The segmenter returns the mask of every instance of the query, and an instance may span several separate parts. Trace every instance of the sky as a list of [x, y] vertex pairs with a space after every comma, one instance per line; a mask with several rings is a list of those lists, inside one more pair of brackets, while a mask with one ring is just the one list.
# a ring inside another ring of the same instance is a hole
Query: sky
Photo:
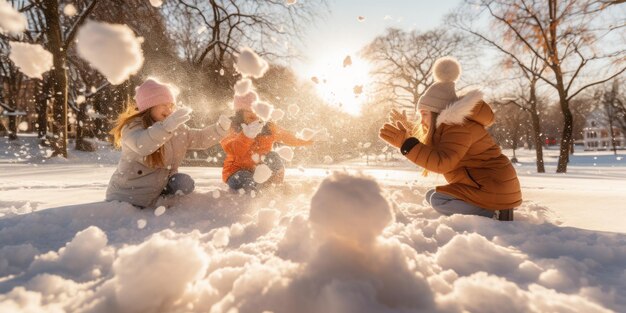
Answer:
[[[315, 66], [321, 61], [335, 58], [358, 51], [377, 36], [383, 33], [388, 27], [395, 27], [407, 30], [429, 30], [440, 25], [445, 14], [460, 4], [460, 0], [429, 1], [424, 0], [329, 0], [329, 13], [309, 29], [302, 48], [304, 60], [294, 64], [296, 71], [302, 75], [308, 75]], [[358, 16], [363, 16], [365, 20], [359, 21]], [[341, 62], [343, 58], [337, 61]]]
[[[335, 105], [352, 114], [360, 114], [364, 103], [368, 102], [368, 97], [371, 84], [370, 75], [370, 64], [358, 57], [358, 52], [376, 37], [384, 33], [387, 28], [393, 27], [409, 31], [413, 30], [426, 31], [441, 25], [444, 16], [460, 4], [460, 0], [440, 1], [436, 3], [423, 0], [391, 0], [387, 1], [373, 0], [328, 0], [329, 11], [309, 28], [299, 48], [303, 58], [291, 64], [297, 74], [304, 79], [314, 79], [318, 93], [328, 104]], [[344, 66], [343, 61], [349, 55], [353, 63], [349, 66]], [[361, 94], [355, 90], [362, 90]]]

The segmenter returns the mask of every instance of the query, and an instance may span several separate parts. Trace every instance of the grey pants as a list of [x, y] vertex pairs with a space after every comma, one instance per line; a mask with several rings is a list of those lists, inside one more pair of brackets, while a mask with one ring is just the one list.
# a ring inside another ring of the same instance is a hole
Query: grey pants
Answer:
[[461, 214], [466, 215], [477, 215], [491, 218], [494, 216], [494, 212], [479, 207], [443, 193], [436, 192], [436, 189], [430, 189], [425, 196], [425, 200], [438, 212], [445, 215]]
[[176, 173], [170, 177], [166, 186], [161, 194], [164, 195], [173, 195], [179, 192], [181, 192], [186, 195], [192, 192], [195, 188], [195, 183], [193, 179], [187, 174], [181, 173]]

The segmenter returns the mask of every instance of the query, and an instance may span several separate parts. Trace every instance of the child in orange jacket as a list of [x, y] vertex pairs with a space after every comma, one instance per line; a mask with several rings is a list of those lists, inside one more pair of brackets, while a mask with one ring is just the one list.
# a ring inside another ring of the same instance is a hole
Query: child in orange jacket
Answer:
[[253, 179], [254, 172], [258, 164], [265, 164], [272, 170], [272, 176], [263, 184], [274, 183], [282, 183], [284, 176], [284, 165], [279, 155], [272, 150], [274, 143], [279, 142], [289, 146], [309, 146], [314, 141], [300, 139], [290, 132], [280, 127], [273, 122], [264, 123], [252, 110], [252, 105], [257, 99], [256, 93], [249, 92], [242, 96], [236, 94], [234, 102], [235, 115], [232, 119], [231, 131], [220, 143], [226, 154], [223, 167], [223, 180], [233, 189], [255, 190], [261, 185]]

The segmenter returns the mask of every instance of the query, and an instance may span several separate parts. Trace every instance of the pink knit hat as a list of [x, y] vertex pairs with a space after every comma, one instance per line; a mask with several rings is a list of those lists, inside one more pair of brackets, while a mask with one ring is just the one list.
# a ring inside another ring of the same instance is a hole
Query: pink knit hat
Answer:
[[235, 95], [234, 100], [234, 104], [233, 108], [235, 111], [242, 110], [252, 110], [252, 104], [258, 100], [258, 97], [256, 93], [257, 92], [251, 91], [243, 95]]
[[167, 84], [163, 84], [153, 79], [147, 79], [145, 82], [135, 89], [135, 99], [137, 106], [139, 112], [142, 112], [152, 107], [162, 104], [175, 103], [175, 97], [170, 86]]

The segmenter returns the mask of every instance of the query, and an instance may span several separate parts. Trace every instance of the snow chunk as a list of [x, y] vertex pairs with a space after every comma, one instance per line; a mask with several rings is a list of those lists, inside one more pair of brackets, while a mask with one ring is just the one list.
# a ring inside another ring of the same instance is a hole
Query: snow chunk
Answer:
[[155, 209], [154, 214], [154, 215], [158, 217], [159, 216], [160, 216], [165, 213], [166, 209], [165, 206], [159, 206], [159, 207]]
[[296, 104], [290, 104], [288, 107], [288, 111], [290, 115], [295, 116], [300, 111], [300, 107]]
[[291, 161], [293, 159], [294, 153], [293, 149], [291, 147], [285, 146], [281, 146], [275, 150], [281, 158], [287, 161]]
[[163, 0], [149, 0], [151, 5], [154, 7], [159, 7], [163, 4]]
[[144, 229], [147, 224], [147, 221], [144, 219], [139, 219], [137, 222], [137, 227], [140, 229]]
[[272, 104], [262, 101], [258, 101], [252, 104], [252, 108], [255, 114], [256, 114], [262, 119], [265, 121], [269, 120], [271, 118], [274, 108]]
[[252, 82], [249, 78], [245, 78], [236, 82], [235, 87], [234, 85], [235, 95], [239, 95], [241, 96], [245, 95], [249, 92], [252, 91]]
[[25, 121], [21, 122], [20, 122], [18, 126], [18, 130], [23, 131], [27, 131], [28, 129], [28, 123]]
[[251, 49], [247, 47], [242, 48], [240, 53], [237, 57], [237, 61], [234, 66], [237, 71], [245, 77], [259, 78], [263, 76], [269, 67], [268, 63], [257, 54]]
[[142, 38], [137, 38], [134, 33], [127, 25], [103, 23], [104, 22], [87, 21], [79, 30], [77, 34], [77, 50], [80, 56], [87, 61], [96, 69], [106, 77], [111, 84], [117, 85], [128, 79], [130, 75], [136, 74], [141, 68], [144, 61], [143, 52], [141, 48]]
[[77, 10], [75, 6], [71, 3], [64, 6], [63, 11], [64, 15], [71, 17], [75, 16], [77, 14]]
[[372, 243], [376, 237], [381, 234], [383, 229], [393, 220], [389, 204], [382, 194], [378, 183], [372, 178], [357, 176], [351, 176], [347, 174], [337, 172], [323, 181], [311, 200], [310, 221], [317, 233], [326, 236], [332, 236], [362, 243]]
[[282, 119], [284, 117], [285, 113], [282, 109], [276, 109], [272, 112], [271, 119], [274, 121], [278, 121]]
[[12, 5], [5, 0], [0, 0], [0, 33], [11, 33], [15, 34], [23, 32], [27, 26], [27, 20], [25, 16], [12, 7]]
[[41, 45], [17, 42], [9, 42], [11, 49], [9, 57], [21, 71], [23, 73], [29, 77], [42, 79], [42, 74], [50, 70], [53, 65], [53, 57], [51, 53], [44, 49]]
[[318, 131], [309, 128], [305, 128], [296, 134], [297, 137], [307, 141], [312, 139], [313, 137], [317, 132]]
[[268, 166], [264, 164], [261, 164], [257, 166], [253, 175], [253, 180], [257, 183], [261, 184], [266, 182], [272, 175], [272, 171], [271, 170]]

